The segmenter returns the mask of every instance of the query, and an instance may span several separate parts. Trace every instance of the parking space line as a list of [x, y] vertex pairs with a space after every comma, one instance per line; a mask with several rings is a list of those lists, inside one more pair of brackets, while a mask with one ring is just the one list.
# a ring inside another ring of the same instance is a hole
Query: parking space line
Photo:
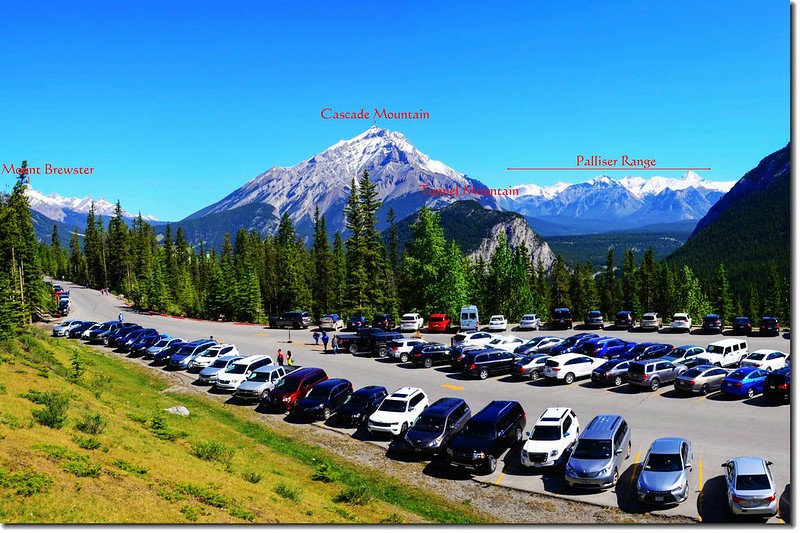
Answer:
[[256, 333], [256, 336], [267, 336], [267, 333]]
[[445, 388], [456, 391], [462, 391], [466, 389], [462, 386], [447, 384], [448, 383], [440, 385], [444, 388]]
[[641, 449], [641, 444], [638, 449], [636, 454], [632, 471], [628, 485], [626, 491], [624, 499], [625, 507], [628, 508], [628, 504], [630, 496], [631, 489], [634, 485], [639, 464], [640, 455]]
[[503, 471], [494, 483], [496, 485], [500, 485], [501, 482], [505, 475], [505, 471], [504, 473]]
[[[703, 464], [702, 457], [700, 454], [698, 457], [698, 474], [699, 478], [698, 485], [699, 490], [698, 501], [698, 507], [701, 511], [703, 507]], [[702, 522], [702, 512], [698, 512], [698, 518], [699, 522]]]

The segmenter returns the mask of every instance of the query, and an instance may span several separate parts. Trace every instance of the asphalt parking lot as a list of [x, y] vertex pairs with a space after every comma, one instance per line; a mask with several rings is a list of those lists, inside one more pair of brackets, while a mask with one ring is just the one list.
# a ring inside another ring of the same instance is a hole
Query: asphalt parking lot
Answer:
[[[122, 310], [126, 319], [189, 340], [213, 335], [216, 340], [236, 344], [242, 354], [275, 354], [278, 348], [292, 350], [296, 365], [323, 367], [329, 376], [349, 378], [355, 388], [375, 384], [385, 386], [390, 392], [403, 386], [421, 386], [432, 402], [441, 397], [455, 396], [464, 398], [475, 413], [495, 398], [519, 400], [527, 414], [528, 430], [547, 407], [564, 406], [574, 409], [583, 428], [594, 415], [609, 413], [624, 415], [632, 429], [632, 451], [616, 488], [601, 492], [586, 492], [570, 489], [563, 481], [563, 470], [530, 471], [519, 464], [519, 448], [514, 448], [501, 459], [494, 474], [475, 479], [504, 486], [620, 508], [631, 513], [652, 512], [696, 517], [705, 522], [723, 522], [729, 519], [725, 510], [725, 487], [721, 463], [732, 457], [748, 455], [762, 456], [773, 462], [772, 470], [780, 493], [787, 496], [790, 479], [790, 409], [788, 405], [767, 405], [760, 396], [746, 400], [730, 399], [717, 392], [704, 397], [688, 397], [677, 394], [669, 384], [654, 392], [633, 390], [627, 386], [603, 388], [583, 379], [571, 385], [552, 384], [546, 381], [519, 381], [508, 376], [492, 377], [484, 381], [466, 378], [446, 366], [424, 369], [387, 359], [327, 353], [313, 343], [311, 330], [271, 330], [260, 326], [210, 322], [131, 313], [114, 296], [103, 296], [96, 291], [73, 286], [70, 294], [76, 307], [69, 319], [113, 320]], [[690, 477], [690, 497], [680, 505], [665, 509], [643, 508], [636, 499], [635, 481], [650, 443], [663, 436], [681, 436], [693, 442], [695, 461]], [[689, 344], [705, 345], [723, 337], [719, 335], [683, 334], [609, 330], [607, 334], [638, 342], [657, 341], [676, 345]], [[748, 337], [749, 350], [768, 348], [790, 352], [790, 341], [782, 337]], [[434, 461], [419, 468], [424, 474], [434, 476], [465, 476], [443, 468]], [[388, 447], [388, 440], [377, 439], [363, 430], [349, 431], [355, 438]], [[424, 339], [449, 343], [450, 334], [423, 334]], [[543, 333], [534, 331], [521, 332], [508, 330], [506, 334], [526, 339]], [[566, 337], [575, 331], [561, 331], [553, 334]]]

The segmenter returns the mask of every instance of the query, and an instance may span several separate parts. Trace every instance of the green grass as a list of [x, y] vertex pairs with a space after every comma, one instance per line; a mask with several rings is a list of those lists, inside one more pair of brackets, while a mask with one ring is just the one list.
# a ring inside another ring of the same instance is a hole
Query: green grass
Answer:
[[121, 459], [116, 459], [118, 460], [113, 461], [112, 465], [124, 471], [129, 472], [140, 475], [146, 474], [149, 470], [148, 468], [136, 465], [125, 460]]
[[53, 477], [46, 474], [29, 469], [24, 469], [10, 473], [0, 469], [0, 487], [11, 489], [15, 495], [26, 496], [48, 492], [53, 484]]
[[372, 496], [366, 487], [362, 485], [362, 486], [351, 487], [344, 490], [337, 495], [334, 499], [335, 502], [340, 503], [346, 503], [352, 505], [364, 505], [372, 499]]
[[294, 501], [299, 501], [302, 496], [302, 490], [299, 488], [288, 484], [284, 482], [280, 482], [274, 487], [274, 492], [280, 496], [286, 499]]
[[192, 444], [190, 452], [194, 456], [206, 461], [213, 462], [219, 462], [225, 464], [229, 464], [233, 458], [234, 450], [220, 443], [211, 441], [207, 441]]

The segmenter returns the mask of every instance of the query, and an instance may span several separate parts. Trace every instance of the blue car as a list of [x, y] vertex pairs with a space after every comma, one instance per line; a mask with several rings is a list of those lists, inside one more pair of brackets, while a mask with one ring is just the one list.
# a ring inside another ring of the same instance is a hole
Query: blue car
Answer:
[[567, 338], [562, 342], [543, 352], [549, 355], [554, 356], [574, 351], [584, 343], [592, 339], [595, 339], [601, 337], [595, 333], [578, 333]]
[[370, 327], [370, 322], [366, 316], [360, 315], [353, 315], [348, 319], [346, 326], [346, 331], [357, 331], [361, 329], [361, 328]]
[[657, 359], [667, 354], [673, 350], [673, 345], [653, 342], [645, 342], [637, 344], [629, 350], [618, 355], [617, 358], [630, 361], [637, 361], [647, 359]]
[[618, 338], [610, 337], [592, 338], [584, 342], [574, 351], [597, 358], [603, 358], [609, 360], [617, 356], [630, 350], [636, 346], [635, 342], [624, 341]]
[[155, 364], [165, 364], [180, 348], [184, 346], [188, 342], [178, 342], [171, 345], [153, 354], [153, 360]]
[[742, 398], [746, 397], [751, 398], [763, 392], [766, 378], [769, 373], [765, 369], [751, 367], [749, 368], [740, 368], [730, 373], [722, 382], [721, 387], [721, 391], [725, 394]]
[[196, 355], [204, 351], [208, 348], [217, 344], [214, 340], [206, 339], [201, 339], [182, 345], [169, 359], [166, 366], [171, 369], [187, 369], [194, 357]]

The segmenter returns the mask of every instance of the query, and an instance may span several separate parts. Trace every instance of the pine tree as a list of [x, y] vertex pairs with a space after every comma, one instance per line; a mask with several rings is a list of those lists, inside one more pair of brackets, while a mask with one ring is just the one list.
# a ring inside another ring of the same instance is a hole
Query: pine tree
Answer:
[[384, 271], [386, 262], [385, 255], [385, 245], [380, 232], [377, 227], [378, 223], [377, 214], [382, 204], [378, 199], [377, 187], [371, 182], [368, 172], [364, 169], [359, 184], [359, 203], [361, 212], [363, 243], [363, 263], [367, 277], [370, 281], [365, 289], [369, 312], [386, 311], [380, 308], [385, 298], [384, 290], [386, 285], [380, 281], [384, 279]]
[[534, 310], [534, 304], [535, 300], [533, 288], [531, 287], [532, 269], [529, 251], [524, 241], [514, 250], [509, 281], [510, 294], [507, 310], [509, 320], [514, 320], [521, 316]]
[[727, 271], [724, 264], [720, 263], [716, 278], [716, 283], [714, 292], [713, 305], [716, 311], [720, 316], [723, 324], [731, 324], [735, 316], [733, 308], [733, 304], [730, 284]]
[[557, 255], [551, 272], [550, 303], [553, 308], [566, 307], [572, 307], [569, 296], [570, 280], [570, 274], [562, 257]]
[[344, 243], [338, 230], [334, 235], [334, 241], [332, 259], [333, 268], [331, 280], [331, 309], [337, 313], [341, 313], [344, 311], [346, 296], [347, 262]]
[[543, 262], [539, 259], [537, 266], [535, 288], [536, 312], [540, 318], [544, 321], [546, 317], [549, 317], [550, 311], [550, 293], [548, 285], [547, 277]]
[[439, 214], [423, 206], [419, 212], [417, 221], [410, 226], [412, 239], [406, 246], [403, 258], [402, 275], [402, 298], [408, 311], [415, 311], [427, 316], [442, 309], [443, 301], [438, 282], [444, 266], [446, 242], [443, 229], [440, 223]]
[[314, 237], [311, 254], [314, 267], [313, 274], [312, 296], [314, 304], [312, 308], [314, 316], [318, 319], [322, 314], [332, 312], [332, 291], [331, 280], [333, 276], [334, 268], [333, 259], [328, 238], [327, 227], [324, 215], [320, 215], [318, 206], [314, 215]]
[[438, 286], [441, 294], [440, 307], [435, 311], [446, 313], [448, 317], [454, 318], [459, 316], [460, 308], [469, 300], [469, 264], [454, 241], [450, 241], [446, 248], [441, 277], [438, 281]]
[[131, 254], [129, 238], [129, 231], [127, 225], [123, 219], [123, 212], [120, 202], [117, 200], [114, 216], [110, 219], [108, 229], [108, 260], [107, 258], [109, 287], [119, 293], [130, 294], [131, 286]]
[[639, 299], [644, 310], [649, 311], [654, 310], [656, 288], [657, 282], [655, 257], [653, 248], [651, 245], [644, 254], [642, 258], [640, 267], [638, 272], [639, 276]]
[[51, 238], [50, 252], [54, 261], [51, 266], [50, 274], [57, 279], [61, 279], [65, 274], [61, 260], [62, 258], [62, 252], [60, 238], [57, 224], [53, 224], [53, 228]]
[[68, 278], [77, 283], [87, 284], [87, 280], [86, 263], [84, 255], [82, 251], [78, 230], [76, 227], [70, 236], [70, 256]]
[[[635, 300], [639, 302], [637, 286], [636, 273], [635, 257], [632, 249], [627, 249], [624, 254], [622, 277], [622, 306], [627, 310], [633, 311]], [[636, 315], [637, 319], [641, 315]]]
[[747, 304], [748, 314], [752, 324], [759, 320], [762, 315], [761, 312], [761, 299], [754, 283], [750, 282], [748, 288], [748, 297]]
[[695, 323], [699, 322], [705, 314], [710, 313], [710, 306], [706, 297], [703, 292], [699, 281], [695, 276], [690, 267], [684, 266], [681, 272], [678, 284], [679, 288], [679, 308], [687, 313]]
[[358, 189], [354, 177], [351, 181], [351, 189], [345, 209], [346, 228], [351, 233], [346, 242], [347, 248], [346, 254], [348, 270], [345, 285], [345, 305], [350, 312], [356, 314], [366, 314], [368, 310], [367, 295], [365, 289], [369, 281], [365, 263], [365, 253], [366, 245], [364, 231], [364, 218], [359, 198]]
[[609, 247], [607, 257], [605, 271], [603, 275], [603, 280], [600, 307], [606, 319], [611, 319], [619, 309], [620, 303], [619, 285], [615, 273], [616, 266], [613, 247]]

